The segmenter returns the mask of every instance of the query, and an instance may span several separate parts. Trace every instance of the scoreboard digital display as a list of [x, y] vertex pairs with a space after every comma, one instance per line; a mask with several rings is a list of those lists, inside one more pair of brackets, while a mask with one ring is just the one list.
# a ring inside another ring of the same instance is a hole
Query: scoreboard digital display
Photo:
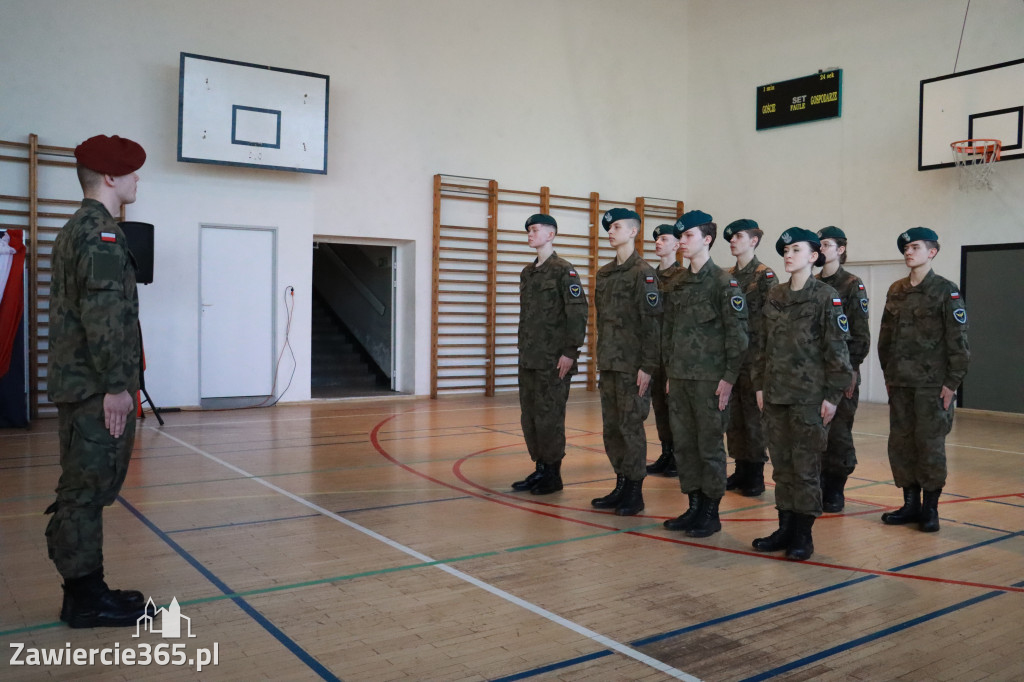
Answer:
[[756, 129], [759, 130], [841, 116], [841, 69], [835, 69], [808, 76], [766, 85], [759, 86], [757, 90], [757, 104]]

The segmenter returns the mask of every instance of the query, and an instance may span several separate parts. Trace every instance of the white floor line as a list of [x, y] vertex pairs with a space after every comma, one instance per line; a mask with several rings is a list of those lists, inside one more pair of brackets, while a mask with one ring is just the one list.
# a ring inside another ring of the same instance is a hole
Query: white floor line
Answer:
[[[435, 564], [434, 567], [516, 605], [592, 640], [600, 645], [629, 657], [677, 679], [689, 682], [701, 682], [698, 678], [677, 669], [619, 642], [556, 614], [452, 567], [446, 564]], [[166, 437], [191, 450], [294, 501], [383, 543], [399, 551], [424, 562], [437, 561], [428, 556], [313, 503], [300, 496], [273, 484], [155, 427], [147, 428]]]

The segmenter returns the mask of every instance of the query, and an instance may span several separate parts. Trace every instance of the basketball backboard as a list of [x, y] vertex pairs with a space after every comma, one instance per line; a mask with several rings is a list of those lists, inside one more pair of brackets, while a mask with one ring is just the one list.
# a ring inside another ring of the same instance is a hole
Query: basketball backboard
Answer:
[[955, 166], [950, 145], [954, 141], [976, 138], [999, 139], [1002, 143], [1001, 161], [1024, 157], [1024, 59], [1022, 59], [920, 81], [919, 149], [918, 170], [928, 170]]

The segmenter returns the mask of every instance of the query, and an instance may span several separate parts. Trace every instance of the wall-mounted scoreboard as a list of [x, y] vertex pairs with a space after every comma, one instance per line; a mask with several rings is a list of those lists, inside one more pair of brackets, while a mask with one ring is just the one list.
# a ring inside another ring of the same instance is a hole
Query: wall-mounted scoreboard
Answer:
[[842, 69], [834, 69], [807, 76], [757, 87], [757, 102], [756, 129], [759, 130], [829, 118], [839, 117], [841, 113], [841, 85]]

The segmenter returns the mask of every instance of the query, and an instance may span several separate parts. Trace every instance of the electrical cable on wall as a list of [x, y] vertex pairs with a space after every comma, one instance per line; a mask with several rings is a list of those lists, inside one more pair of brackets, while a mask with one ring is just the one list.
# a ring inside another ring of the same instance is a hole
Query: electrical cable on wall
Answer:
[[[276, 405], [291, 386], [297, 366], [295, 355], [290, 343], [290, 332], [294, 311], [294, 287], [289, 285], [284, 289], [285, 306], [287, 313], [287, 317], [284, 342], [275, 365], [274, 378], [270, 395], [267, 400], [273, 399], [272, 403], [265, 401], [253, 407], [268, 407]], [[275, 398], [279, 369], [286, 349], [288, 350], [292, 360], [293, 366], [288, 382], [279, 395]]]

